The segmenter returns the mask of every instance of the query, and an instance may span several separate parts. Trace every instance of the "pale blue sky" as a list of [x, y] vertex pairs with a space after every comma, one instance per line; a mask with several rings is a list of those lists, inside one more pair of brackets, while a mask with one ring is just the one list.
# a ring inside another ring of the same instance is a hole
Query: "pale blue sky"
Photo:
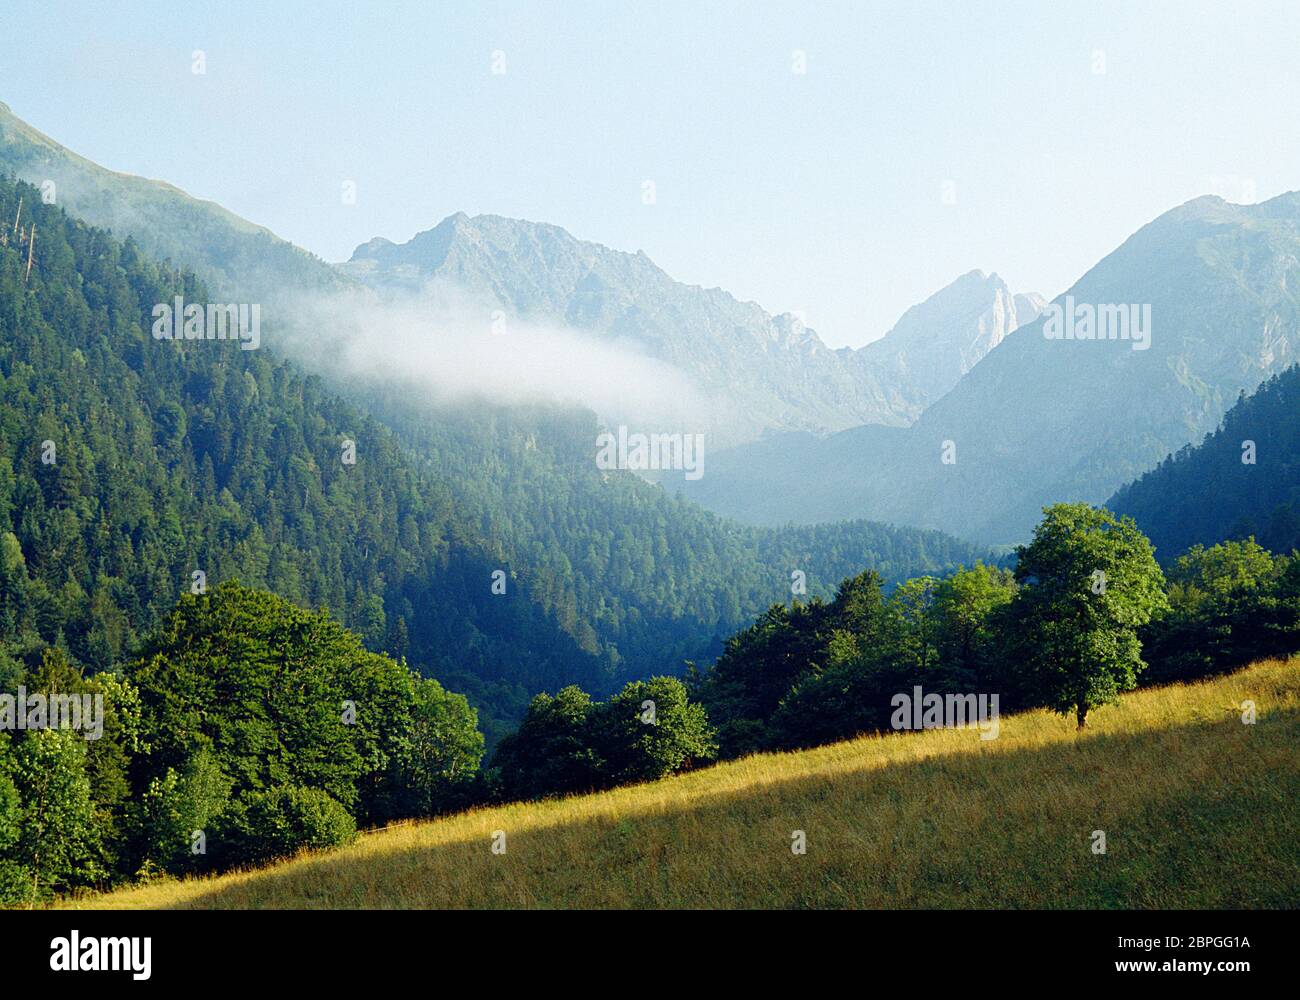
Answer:
[[[543, 220], [621, 250], [643, 250], [678, 280], [722, 288], [774, 311], [799, 311], [833, 346], [861, 344], [884, 333], [904, 309], [971, 268], [999, 271], [1016, 289], [1055, 295], [1151, 217], [1200, 193], [1257, 201], [1300, 186], [1300, 14], [1295, 3], [705, 3], [266, 3], [68, 3], [3, 0], [0, 99], [33, 125], [105, 166], [168, 180], [336, 261], [376, 234], [401, 241], [458, 210]], [[341, 204], [342, 181], [357, 184], [357, 204]], [[194, 49], [206, 52], [207, 74], [190, 72]], [[806, 52], [806, 75], [792, 73], [792, 51]], [[643, 181], [656, 182], [656, 204], [642, 204]], [[495, 50], [505, 52], [506, 74], [490, 72]], [[946, 181], [954, 185], [956, 204], [943, 203]], [[1096, 51], [1104, 52], [1105, 73], [1093, 72]]]

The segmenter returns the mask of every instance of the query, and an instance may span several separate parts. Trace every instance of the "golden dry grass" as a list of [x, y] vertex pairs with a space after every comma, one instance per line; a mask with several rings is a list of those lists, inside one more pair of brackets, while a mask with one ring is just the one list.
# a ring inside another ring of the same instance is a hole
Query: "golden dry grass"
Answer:
[[[1077, 736], [1072, 721], [1041, 712], [1002, 718], [1001, 738], [982, 742], [975, 730], [945, 730], [859, 739], [804, 752], [758, 755], [658, 782], [565, 799], [488, 808], [368, 834], [347, 849], [302, 857], [265, 869], [205, 879], [174, 881], [64, 902], [64, 906], [121, 908], [774, 907], [1064, 907], [1068, 908], [1293, 907], [1300, 903], [1300, 660], [1263, 662], [1228, 677], [1137, 692], [1091, 715], [1089, 730]], [[1240, 704], [1249, 699], [1259, 707], [1256, 725], [1242, 724]], [[806, 831], [807, 854], [791, 853], [794, 830]], [[1093, 830], [1106, 833], [1107, 854], [1091, 852]], [[505, 831], [506, 854], [491, 853], [492, 835]]]

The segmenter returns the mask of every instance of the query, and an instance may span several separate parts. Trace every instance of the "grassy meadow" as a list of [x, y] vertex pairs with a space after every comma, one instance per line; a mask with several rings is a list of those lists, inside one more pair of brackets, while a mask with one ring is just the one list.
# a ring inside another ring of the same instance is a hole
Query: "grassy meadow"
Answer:
[[[1040, 711], [1002, 718], [1000, 738], [982, 742], [976, 729], [867, 737], [803, 752], [757, 755], [649, 784], [557, 800], [493, 807], [368, 833], [342, 851], [306, 855], [268, 868], [201, 879], [174, 881], [63, 901], [62, 906], [120, 908], [677, 908], [681, 907], [872, 908], [1275, 908], [1300, 906], [1300, 660], [1263, 662], [1226, 677], [1135, 692], [1089, 716], [1089, 728], [1077, 735], [1073, 721]], [[1240, 705], [1250, 699], [1257, 707], [1257, 723], [1244, 725]], [[1094, 830], [1106, 832], [1106, 854], [1092, 853]], [[806, 854], [792, 853], [792, 832], [806, 834]], [[505, 854], [492, 853], [494, 832], [505, 831]]]

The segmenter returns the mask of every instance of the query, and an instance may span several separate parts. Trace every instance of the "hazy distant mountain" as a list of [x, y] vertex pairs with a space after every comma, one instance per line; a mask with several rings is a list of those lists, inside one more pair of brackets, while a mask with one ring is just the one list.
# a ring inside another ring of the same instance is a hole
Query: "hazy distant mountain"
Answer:
[[861, 370], [852, 351], [833, 351], [792, 316], [771, 316], [754, 303], [741, 302], [719, 289], [705, 289], [676, 282], [644, 255], [620, 252], [577, 239], [559, 227], [492, 216], [469, 217], [458, 213], [401, 245], [378, 239], [359, 247], [343, 271], [377, 288], [417, 290], [435, 298], [461, 300], [465, 309], [501, 310], [508, 321], [554, 324], [601, 335], [680, 369], [714, 400], [725, 399], [735, 411], [724, 415], [740, 439], [754, 437], [765, 428], [839, 430], [865, 422], [903, 423], [909, 418], [905, 401]]
[[[1146, 350], [1135, 340], [1047, 339], [1044, 316], [1010, 334], [909, 429], [858, 428], [820, 440], [777, 441], [712, 456], [707, 476], [686, 486], [688, 494], [715, 509], [759, 522], [807, 522], [861, 516], [941, 528], [991, 544], [1022, 540], [1047, 502], [1066, 500], [1100, 501], [1171, 452], [1213, 430], [1237, 396], [1295, 361], [1300, 343], [1300, 194], [1291, 193], [1255, 206], [1235, 206], [1213, 197], [1199, 198], [1169, 212], [1144, 227], [1082, 277], [1055, 305], [1094, 308], [1124, 303], [1149, 309], [1150, 339]], [[943, 462], [945, 442], [951, 442], [952, 465]]]
[[859, 350], [858, 357], [868, 368], [895, 383], [912, 385], [918, 397], [929, 404], [943, 395], [1016, 328], [1036, 318], [1045, 304], [1038, 294], [1013, 294], [999, 275], [973, 270], [907, 311], [887, 335]]
[[705, 289], [676, 282], [643, 253], [626, 253], [577, 239], [559, 227], [490, 215], [473, 217], [459, 213], [400, 245], [379, 237], [359, 247], [341, 270], [379, 290], [414, 292], [488, 312], [498, 309], [507, 317], [589, 331], [634, 347], [687, 373], [710, 398], [730, 401], [734, 411], [727, 414], [732, 438], [751, 438], [766, 430], [836, 431], [867, 423], [901, 426], [911, 422], [1020, 322], [1037, 315], [1037, 297], [1013, 295], [999, 278], [974, 271], [908, 312], [891, 334], [861, 350], [830, 350], [815, 333], [789, 314], [774, 316], [719, 289]]

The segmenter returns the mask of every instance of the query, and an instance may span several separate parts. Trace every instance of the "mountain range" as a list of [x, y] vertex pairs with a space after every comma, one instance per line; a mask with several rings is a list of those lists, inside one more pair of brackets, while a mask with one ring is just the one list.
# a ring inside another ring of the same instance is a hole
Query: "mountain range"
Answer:
[[816, 333], [791, 314], [772, 315], [717, 288], [706, 289], [675, 281], [642, 252], [626, 253], [578, 239], [556, 226], [494, 216], [456, 214], [400, 245], [379, 237], [361, 245], [341, 268], [346, 275], [387, 295], [418, 295], [440, 305], [449, 301], [528, 322], [558, 325], [622, 344], [685, 373], [707, 398], [718, 402], [707, 422], [716, 439], [745, 440], [777, 429], [826, 433], [868, 423], [901, 426], [911, 422], [1016, 327], [1036, 316], [1043, 303], [1037, 295], [1014, 295], [999, 277], [974, 270], [907, 312], [891, 333], [862, 349], [829, 349]]
[[[938, 528], [996, 546], [1023, 540], [1045, 504], [1058, 501], [1104, 502], [1117, 489], [1181, 447], [1215, 429], [1232, 402], [1296, 361], [1300, 344], [1300, 194], [1290, 193], [1256, 205], [1232, 205], [1216, 197], [1201, 197], [1155, 218], [1087, 272], [1041, 316], [1006, 337], [909, 427], [863, 426], [827, 436], [783, 435], [713, 455], [708, 476], [679, 486], [687, 495], [713, 509], [756, 523], [813, 523], [856, 515]], [[1053, 317], [1087, 308], [1097, 317], [1109, 314], [1149, 324], [1149, 340], [1054, 338]]]
[[1013, 293], [999, 277], [974, 270], [906, 312], [892, 331], [861, 349], [831, 349], [793, 314], [772, 315], [717, 288], [707, 289], [675, 281], [641, 252], [626, 253], [575, 238], [560, 227], [497, 216], [455, 214], [400, 245], [378, 236], [357, 248], [350, 260], [335, 267], [212, 202], [196, 199], [170, 184], [109, 170], [70, 151], [0, 105], [0, 170], [38, 186], [49, 184], [54, 201], [81, 219], [134, 240], [154, 258], [197, 272], [216, 296], [290, 305], [297, 295], [371, 290], [385, 298], [412, 296], [486, 316], [498, 310], [509, 319], [549, 324], [596, 337], [679, 370], [710, 406], [689, 429], [706, 430], [714, 444], [739, 444], [773, 433], [798, 431], [821, 435], [864, 425], [907, 426], [1016, 328], [1035, 317], [1043, 302], [1037, 295]]
[[[676, 282], [643, 253], [625, 253], [578, 239], [556, 226], [492, 216], [453, 215], [402, 244], [377, 237], [358, 247], [348, 262], [333, 266], [214, 204], [192, 198], [172, 185], [108, 171], [59, 145], [0, 106], [0, 169], [37, 184], [54, 181], [59, 206], [131, 239], [150, 255], [202, 275], [216, 294], [268, 298], [324, 290], [499, 314], [509, 321], [556, 325], [680, 371], [717, 407], [708, 417], [713, 448], [702, 480], [667, 477], [664, 485], [717, 512], [759, 525], [808, 524], [864, 518], [936, 529], [994, 546], [1022, 541], [1044, 504], [1058, 500], [1101, 502], [1167, 456], [1215, 429], [1232, 402], [1297, 359], [1297, 262], [1300, 258], [1300, 194], [1246, 207], [1205, 196], [1173, 209], [1143, 227], [1048, 306], [1038, 296], [1016, 293], [997, 275], [972, 270], [905, 313], [886, 335], [860, 349], [832, 349], [793, 315], [772, 315], [727, 293]], [[1131, 308], [1150, 317], [1150, 341], [1050, 339], [1051, 317], [1079, 304], [1100, 311]], [[395, 398], [371, 385], [347, 388], [358, 399]], [[312, 367], [311, 352], [299, 350], [295, 360]]]

